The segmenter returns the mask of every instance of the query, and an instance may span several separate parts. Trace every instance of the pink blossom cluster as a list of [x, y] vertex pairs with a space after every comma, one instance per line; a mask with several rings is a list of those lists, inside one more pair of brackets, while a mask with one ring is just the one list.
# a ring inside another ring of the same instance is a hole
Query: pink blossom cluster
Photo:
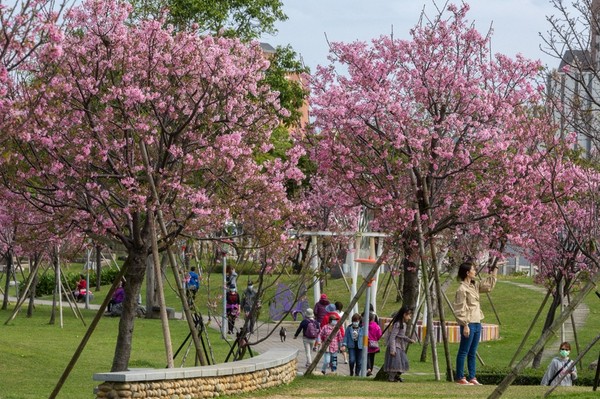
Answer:
[[[558, 167], [554, 160], [564, 158], [567, 152], [555, 134], [558, 130], [545, 106], [543, 87], [538, 85], [541, 63], [518, 56], [514, 59], [498, 54], [490, 55], [490, 35], [482, 36], [467, 18], [468, 4], [458, 6], [450, 5], [435, 18], [424, 18], [411, 32], [411, 41], [382, 36], [369, 42], [335, 43], [331, 45], [330, 65], [319, 67], [312, 81], [314, 134], [306, 139], [307, 148], [318, 169], [318, 177], [312, 181], [324, 182], [342, 203], [362, 206], [374, 212], [373, 228], [389, 233], [397, 239], [417, 237], [416, 222], [422, 223], [424, 240], [437, 240], [439, 250], [461, 244], [463, 253], [487, 251], [500, 256], [508, 239], [528, 244], [516, 238], [533, 234], [529, 228], [540, 219], [540, 212], [552, 199], [548, 194], [553, 190], [563, 193], [568, 184], [551, 186], [548, 173]], [[559, 165], [564, 172], [560, 179], [570, 179], [581, 188], [590, 177], [577, 176], [570, 165]], [[327, 205], [331, 200], [323, 198], [322, 203]], [[553, 223], [561, 223], [558, 214]]]
[[257, 234], [257, 240], [278, 241], [294, 207], [287, 198], [284, 185], [286, 181], [303, 177], [296, 164], [301, 152], [294, 148], [288, 160], [259, 164], [255, 156], [269, 148], [270, 134], [286, 111], [279, 106], [277, 94], [261, 83], [268, 62], [257, 43], [245, 44], [236, 39], [200, 35], [193, 31], [175, 32], [154, 20], [132, 23], [127, 19], [132, 6], [125, 2], [89, 0], [65, 13], [64, 28], [43, 25], [48, 44], [42, 52], [29, 54], [27, 66], [31, 84], [22, 84], [16, 92], [4, 130], [12, 144], [2, 161], [13, 190], [44, 214], [57, 232], [76, 231], [96, 237], [113, 237], [128, 245], [149, 244], [146, 214], [161, 209], [170, 235], [186, 234], [202, 238], [221, 228], [228, 219], [243, 225], [245, 231]]

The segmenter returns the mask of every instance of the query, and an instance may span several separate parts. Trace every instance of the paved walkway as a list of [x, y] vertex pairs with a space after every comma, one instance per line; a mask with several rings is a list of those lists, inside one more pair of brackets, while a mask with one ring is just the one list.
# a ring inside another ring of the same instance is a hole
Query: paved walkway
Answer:
[[[295, 322], [287, 321], [280, 325], [285, 328], [287, 335], [285, 341], [280, 340], [279, 327], [265, 340], [253, 346], [253, 349], [260, 353], [264, 353], [266, 350], [276, 348], [293, 348], [298, 350], [297, 369], [299, 375], [303, 375], [307, 369], [306, 365], [307, 361], [303, 345], [302, 334], [299, 335], [297, 339], [294, 339], [294, 334], [301, 320]], [[267, 335], [269, 331], [275, 328], [275, 323], [261, 323], [258, 327], [257, 332], [250, 337], [250, 342], [259, 340]], [[338, 353], [338, 364], [337, 375], [349, 375], [350, 373], [348, 364], [344, 362], [343, 354]], [[313, 374], [321, 374], [321, 370], [322, 358], [321, 358], [318, 365], [314, 369]], [[238, 328], [242, 326], [242, 320], [238, 320], [236, 324]], [[373, 371], [373, 377], [379, 369], [379, 368], [375, 367]], [[383, 352], [375, 356], [384, 356]], [[312, 352], [313, 359], [317, 352]], [[326, 373], [330, 373], [329, 368]]]
[[[589, 308], [585, 303], [581, 302], [575, 309], [572, 315], [576, 330], [578, 331], [583, 327], [590, 312]], [[545, 345], [542, 357], [543, 361], [548, 360], [557, 355], [559, 346], [562, 341], [560, 330], [557, 336], [549, 340], [547, 344]], [[564, 324], [564, 341], [569, 341], [571, 344], [574, 351], [575, 349], [575, 341], [573, 329], [573, 324], [570, 319]], [[498, 282], [514, 285], [539, 292], [544, 295], [545, 295], [547, 291], [546, 288], [536, 285], [518, 283], [510, 281], [501, 281]], [[547, 313], [546, 309], [540, 316], [531, 334], [535, 337], [539, 337], [541, 333], [541, 329]], [[529, 326], [524, 327], [523, 334]]]

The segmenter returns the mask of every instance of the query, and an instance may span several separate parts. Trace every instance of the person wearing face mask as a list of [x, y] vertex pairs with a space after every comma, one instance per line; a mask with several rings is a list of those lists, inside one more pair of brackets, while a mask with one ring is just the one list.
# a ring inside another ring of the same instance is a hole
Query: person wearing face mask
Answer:
[[319, 323], [315, 320], [313, 311], [310, 307], [305, 310], [303, 322], [301, 322], [294, 335], [294, 339], [298, 339], [297, 338], [302, 331], [303, 335], [303, 346], [305, 351], [306, 361], [307, 368], [312, 362], [311, 350], [315, 345], [316, 340], [319, 334], [320, 328]]
[[403, 382], [401, 374], [409, 370], [409, 364], [406, 352], [407, 344], [416, 342], [410, 338], [406, 334], [407, 327], [412, 317], [413, 313], [412, 308], [403, 306], [395, 315], [391, 322], [391, 330], [387, 339], [387, 345], [383, 369], [388, 375], [388, 381], [393, 382]]
[[360, 325], [361, 315], [355, 312], [351, 319], [351, 324], [346, 329], [346, 331], [342, 345], [342, 348], [347, 350], [349, 360], [350, 372], [350, 376], [359, 376], [362, 364], [362, 355], [364, 331]]
[[[326, 374], [327, 367], [330, 366], [332, 372], [335, 373], [337, 369], [337, 355], [343, 340], [342, 331], [338, 330], [328, 346], [323, 356], [322, 374]], [[331, 334], [339, 321], [339, 317], [336, 313], [329, 316], [329, 324], [322, 326], [318, 340], [320, 342], [325, 342]]]
[[564, 342], [560, 344], [559, 356], [553, 358], [546, 371], [540, 385], [553, 386], [560, 384], [560, 386], [572, 386], [573, 381], [577, 379], [577, 372], [576, 367], [569, 358], [569, 355], [571, 350], [571, 346], [569, 342]]

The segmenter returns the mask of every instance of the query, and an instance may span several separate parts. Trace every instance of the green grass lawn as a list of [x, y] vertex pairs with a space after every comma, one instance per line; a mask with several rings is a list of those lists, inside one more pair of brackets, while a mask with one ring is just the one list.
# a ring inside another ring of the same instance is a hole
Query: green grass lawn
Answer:
[[[81, 321], [75, 318], [69, 308], [64, 309], [62, 329], [57, 315], [55, 325], [49, 325], [50, 315], [50, 308], [46, 306], [38, 306], [32, 319], [20, 314], [8, 327], [3, 323], [9, 317], [10, 311], [0, 311], [0, 395], [1, 399], [35, 399], [48, 397], [73, 354], [86, 330]], [[110, 371], [115, 347], [119, 318], [103, 317], [95, 331], [60, 394], [59, 398], [74, 398], [93, 397], [92, 392], [97, 383], [91, 379], [94, 373]], [[166, 361], [162, 331], [159, 320], [137, 319], [135, 323], [134, 339], [130, 367], [135, 368], [162, 368], [166, 366]], [[169, 324], [174, 351], [182, 344], [188, 333], [187, 323], [183, 321], [173, 320]], [[209, 329], [209, 340], [214, 343], [215, 358], [222, 362], [227, 353], [228, 346], [220, 340], [217, 331]], [[94, 312], [84, 310], [83, 314], [87, 324], [91, 322]], [[182, 353], [174, 360], [177, 367], [181, 365]], [[186, 364], [194, 364], [191, 355]]]
[[[82, 323], [74, 317], [68, 307], [64, 311], [64, 329], [57, 325], [49, 325], [50, 309], [39, 305], [31, 319], [25, 318], [25, 310], [7, 326], [3, 325], [14, 305], [0, 313], [0, 399], [45, 398], [51, 392], [86, 330]], [[465, 397], [487, 397], [492, 387], [458, 387], [453, 384], [434, 381], [430, 350], [426, 362], [420, 362], [421, 346], [415, 345], [408, 350], [412, 373], [404, 384], [388, 384], [345, 377], [319, 377], [299, 378], [289, 387], [254, 394], [249, 397], [277, 396], [281, 397], [404, 397], [408, 398]], [[543, 294], [500, 281], [491, 296], [501, 321], [500, 340], [480, 343], [479, 353], [486, 365], [493, 368], [507, 367], [543, 299]], [[92, 373], [110, 371], [117, 332], [118, 318], [103, 318], [62, 391], [59, 397], [64, 398], [92, 397], [92, 389], [97, 383], [92, 380]], [[136, 319], [131, 367], [163, 367], [166, 363], [161, 329], [159, 320]], [[581, 347], [585, 347], [600, 330], [600, 300], [593, 294], [585, 300], [591, 310], [585, 327], [578, 331]], [[197, 298], [197, 304], [205, 315], [208, 302], [220, 293], [222, 274], [212, 274], [209, 289], [205, 279]], [[349, 303], [349, 295], [342, 279], [329, 279], [324, 289], [331, 299]], [[511, 387], [505, 397], [539, 397], [545, 392], [543, 387]], [[182, 321], [170, 321], [170, 327], [175, 351], [187, 335], [187, 324]], [[219, 337], [217, 331], [210, 330], [212, 344], [217, 362], [223, 362], [229, 347]], [[381, 282], [378, 298], [380, 316], [390, 316], [399, 306], [394, 300], [395, 294], [391, 294], [383, 309], [383, 282]], [[569, 390], [559, 392], [552, 397], [590, 397], [590, 387], [574, 387]], [[180, 312], [181, 306], [170, 281], [166, 286], [166, 303]], [[483, 295], [482, 304], [487, 323], [495, 323], [496, 319], [487, 298]], [[540, 335], [542, 317], [524, 348], [529, 348]], [[445, 365], [443, 346], [439, 345], [437, 349], [440, 361], [440, 371], [444, 379]], [[583, 364], [587, 365], [599, 355], [596, 347], [584, 359]], [[108, 287], [102, 287], [92, 303], [100, 303]], [[458, 344], [450, 344], [450, 360], [454, 363]], [[237, 280], [241, 290], [245, 289], [247, 278], [256, 279], [244, 275]], [[531, 284], [531, 279], [500, 278], [505, 280]], [[448, 297], [452, 300], [457, 283], [453, 283], [448, 289]], [[93, 311], [84, 311], [86, 322], [91, 322]], [[384, 357], [380, 353], [375, 362], [381, 366]], [[290, 281], [296, 277], [292, 275], [283, 277], [283, 282]], [[262, 312], [261, 317], [265, 321], [269, 312]], [[474, 388], [466, 393], [464, 388]], [[182, 364], [176, 359], [176, 366]], [[558, 345], [556, 336], [554, 344]]]
[[[475, 398], [479, 399], [488, 397], [494, 390], [495, 386], [460, 386], [456, 384], [447, 382], [435, 382], [425, 379], [412, 380], [402, 383], [392, 383], [370, 380], [366, 381], [360, 378], [328, 375], [329, 376], [316, 376], [296, 378], [290, 385], [251, 393], [245, 395], [229, 396], [229, 398], [273, 398], [282, 399], [305, 398], [338, 398], [342, 399], [371, 398], [426, 399]], [[548, 387], [538, 386], [512, 386], [504, 393], [503, 398], [511, 399], [542, 398]], [[591, 387], [566, 387], [555, 390], [550, 397], [554, 399], [566, 398], [584, 399], [597, 398], [599, 393], [591, 391]]]

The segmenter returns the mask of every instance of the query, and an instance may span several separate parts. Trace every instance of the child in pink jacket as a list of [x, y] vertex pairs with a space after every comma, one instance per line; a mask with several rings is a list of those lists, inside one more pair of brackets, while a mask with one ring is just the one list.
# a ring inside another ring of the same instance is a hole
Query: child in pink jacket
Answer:
[[[337, 354], [343, 340], [343, 336], [340, 328], [332, 339], [323, 357], [322, 374], [325, 374], [328, 365], [330, 366], [332, 372], [336, 372], [337, 368]], [[319, 343], [325, 342], [339, 321], [339, 317], [336, 313], [329, 316], [329, 323], [321, 327], [321, 330], [318, 339]]]

